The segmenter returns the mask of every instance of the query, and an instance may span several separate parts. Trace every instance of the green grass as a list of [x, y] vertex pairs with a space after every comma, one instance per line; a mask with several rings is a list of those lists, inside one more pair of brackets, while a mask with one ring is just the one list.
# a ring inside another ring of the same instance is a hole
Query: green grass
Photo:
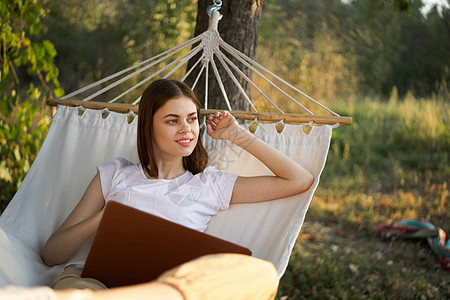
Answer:
[[384, 240], [372, 234], [351, 230], [343, 231], [337, 223], [307, 222], [303, 231], [308, 233], [301, 236], [296, 246], [286, 273], [280, 283], [278, 295], [280, 299], [440, 299], [446, 299], [450, 294], [449, 274], [442, 270], [436, 262], [436, 258], [424, 241], [410, 241], [394, 239]]
[[403, 101], [394, 98], [388, 101], [366, 99], [354, 102], [338, 101], [327, 105], [342, 115], [353, 116], [353, 125], [349, 127], [342, 126], [335, 130], [326, 166], [287, 270], [280, 283], [277, 299], [450, 299], [450, 273], [441, 269], [438, 258], [432, 251], [425, 240], [385, 239], [376, 234], [372, 228], [375, 225], [408, 218], [425, 218], [450, 233], [449, 188], [450, 169], [449, 164], [450, 142], [449, 123], [450, 105], [447, 101], [415, 99], [408, 95]]

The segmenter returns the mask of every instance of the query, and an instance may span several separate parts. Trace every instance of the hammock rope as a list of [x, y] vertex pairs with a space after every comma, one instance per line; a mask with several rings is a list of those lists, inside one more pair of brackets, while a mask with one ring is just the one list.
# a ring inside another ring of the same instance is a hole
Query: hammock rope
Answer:
[[[268, 121], [277, 122], [281, 120], [285, 122], [293, 122], [325, 124], [351, 125], [352, 117], [343, 117], [311, 97], [230, 45], [221, 38], [217, 29], [218, 23], [222, 16], [219, 12], [221, 1], [215, 3], [206, 9], [210, 17], [210, 22], [208, 30], [186, 42], [131, 67], [125, 69], [71, 93], [58, 99], [51, 99], [46, 102], [51, 106], [62, 105], [72, 106], [79, 105], [89, 108], [101, 109], [106, 108], [112, 111], [123, 112], [133, 111], [137, 112], [140, 96], [131, 104], [115, 103], [153, 78], [161, 75], [165, 79], [173, 75], [196, 55], [201, 52], [200, 58], [188, 69], [180, 81], [185, 81], [201, 63], [201, 67], [191, 87], [194, 91], [203, 73], [205, 74], [204, 109], [201, 113], [206, 114], [208, 107], [209, 67], [211, 66], [214, 78], [217, 82], [228, 109], [236, 118], [240, 119]], [[290, 100], [306, 114], [286, 113], [248, 76], [224, 53], [228, 54], [261, 78], [283, 96]], [[222, 79], [218, 69], [218, 64], [222, 67], [239, 91], [243, 98], [250, 106], [252, 111], [248, 112], [233, 111]], [[167, 64], [163, 67], [149, 75], [107, 102], [96, 102], [92, 100], [153, 67], [157, 66], [162, 63]], [[237, 75], [253, 89], [278, 112], [270, 113], [259, 112], [252, 101], [250, 95], [245, 91], [236, 75]], [[297, 93], [332, 115], [316, 115], [290, 93]], [[74, 97], [114, 79], [118, 79], [81, 100], [73, 99]], [[287, 92], [281, 88], [272, 80], [267, 77], [272, 77], [277, 81], [289, 88], [291, 92]], [[176, 58], [179, 55], [192, 46], [190, 50]], [[83, 102], [93, 102], [89, 106]], [[129, 75], [124, 74], [131, 71]]]
[[[148, 59], [142, 62], [118, 72], [104, 78], [100, 80], [90, 84], [73, 92], [63, 96], [58, 99], [66, 100], [87, 91], [104, 83], [108, 81], [118, 77], [132, 70], [144, 65], [169, 53], [164, 59], [183, 49], [184, 49], [201, 40], [202, 36], [200, 35], [193, 39], [185, 42], [175, 47]], [[85, 102], [90, 100], [84, 99]]]
[[[277, 109], [280, 113], [284, 113], [265, 93], [247, 76], [229, 59], [221, 52], [219, 51], [217, 56], [221, 63], [225, 66], [225, 64], [224, 60], [231, 66], [249, 83], [256, 89], [257, 89], [259, 93]], [[256, 112], [256, 107], [255, 110]]]
[[[137, 88], [155, 77], [171, 67], [175, 64], [186, 57], [191, 58], [202, 49], [198, 46], [191, 51], [178, 58], [165, 67], [161, 69], [149, 76], [119, 95], [110, 101], [108, 103], [113, 103]], [[120, 83], [144, 71], [151, 66], [148, 66], [134, 73], [129, 75], [126, 78], [119, 80], [121, 82], [117, 83], [111, 84], [111, 88], [116, 86]], [[103, 93], [102, 91], [106, 89], [110, 89], [108, 85], [108, 87], [101, 90], [88, 98], [89, 100], [93, 98], [98, 95]], [[169, 71], [168, 75], [172, 74]], [[167, 74], [164, 78], [168, 77]], [[86, 101], [88, 100], [83, 100]]]

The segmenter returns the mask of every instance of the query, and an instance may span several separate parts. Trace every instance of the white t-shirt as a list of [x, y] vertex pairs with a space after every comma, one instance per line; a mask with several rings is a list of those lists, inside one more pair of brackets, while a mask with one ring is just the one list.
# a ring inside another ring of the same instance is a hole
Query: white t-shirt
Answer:
[[164, 179], [148, 179], [145, 174], [140, 163], [136, 164], [122, 158], [116, 158], [114, 163], [98, 166], [103, 194], [106, 202], [113, 200], [146, 212], [199, 231], [204, 231], [212, 216], [220, 210], [228, 209], [237, 175], [223, 172], [212, 166], [206, 167], [203, 172], [194, 175], [189, 171], [176, 178], [168, 180]]

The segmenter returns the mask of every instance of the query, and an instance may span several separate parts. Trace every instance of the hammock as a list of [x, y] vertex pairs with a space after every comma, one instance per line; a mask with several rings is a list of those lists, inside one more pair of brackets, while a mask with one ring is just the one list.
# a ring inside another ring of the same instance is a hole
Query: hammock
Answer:
[[[138, 163], [136, 143], [137, 119], [136, 115], [138, 99], [132, 104], [112, 103], [131, 91], [131, 89], [112, 99], [109, 103], [88, 101], [109, 90], [110, 86], [100, 89], [96, 87], [138, 67], [134, 66], [71, 94], [62, 99], [49, 101], [49, 105], [59, 105], [42, 147], [18, 191], [0, 218], [0, 286], [13, 285], [26, 286], [49, 285], [52, 279], [62, 271], [62, 266], [48, 267], [41, 262], [40, 252], [46, 240], [74, 208], [96, 171], [96, 166], [113, 161], [115, 157], [123, 157]], [[332, 112], [333, 116], [324, 116], [289, 114], [258, 113], [254, 112], [232, 112], [235, 116], [254, 121], [241, 125], [248, 129], [253, 124], [257, 125], [255, 135], [299, 162], [315, 176], [316, 180], [309, 190], [296, 196], [263, 203], [235, 205], [213, 217], [206, 232], [250, 248], [254, 256], [273, 262], [281, 278], [287, 266], [288, 261], [325, 163], [332, 131], [332, 125], [311, 126], [311, 124], [296, 125], [284, 124], [285, 121], [350, 124], [351, 118], [341, 117]], [[170, 76], [196, 53], [203, 49], [203, 55], [199, 63], [203, 64], [202, 70], [207, 72], [209, 64], [215, 70], [212, 54], [208, 52], [212, 43], [214, 56], [220, 60], [219, 45], [224, 49], [229, 50], [251, 67], [254, 73], [270, 72], [225, 44], [217, 34], [217, 23], [220, 17], [218, 10], [212, 10], [212, 24], [207, 32], [183, 44], [142, 63], [139, 67], [154, 66], [180, 50], [200, 42], [198, 46], [167, 64], [168, 68], [161, 69], [139, 82], [135, 88], [167, 71], [165, 78]], [[210, 156], [210, 163], [221, 170], [242, 175], [253, 175], [272, 174], [267, 168], [252, 156], [227, 141], [211, 139], [206, 133], [201, 137]], [[82, 100], [66, 100], [94, 87], [97, 91]], [[78, 261], [86, 257], [91, 241], [79, 251], [71, 261]], [[115, 87], [133, 76], [138, 70], [114, 82]], [[255, 119], [278, 121], [266, 125]], [[281, 133], [277, 132], [277, 127], [282, 122], [284, 127]], [[188, 70], [182, 80], [189, 76], [192, 70]], [[220, 86], [226, 100], [225, 87]]]

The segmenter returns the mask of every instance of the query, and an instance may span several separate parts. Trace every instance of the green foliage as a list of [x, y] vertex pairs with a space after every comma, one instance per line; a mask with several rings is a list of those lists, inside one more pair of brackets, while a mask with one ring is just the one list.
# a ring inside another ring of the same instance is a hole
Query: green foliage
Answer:
[[[80, 88], [87, 83], [91, 83], [147, 59], [186, 41], [191, 37], [194, 30], [197, 5], [196, 1], [190, 0], [176, 1], [148, 0], [86, 0], [66, 1], [48, 0], [42, 5], [49, 10], [49, 17], [44, 20], [43, 37], [49, 39], [54, 43], [59, 54], [55, 62], [61, 72], [60, 78], [64, 78], [63, 85], [65, 90], [70, 92]], [[118, 90], [113, 90], [101, 97], [108, 99], [119, 94]], [[135, 78], [124, 83], [131, 86], [141, 78]], [[129, 100], [134, 101], [138, 95], [130, 95]]]
[[13, 100], [17, 103], [21, 86], [21, 72], [20, 67], [26, 67], [26, 74], [37, 77], [41, 85], [46, 89], [46, 93], [51, 94], [51, 90], [48, 85], [51, 82], [54, 86], [59, 87], [59, 83], [57, 79], [58, 71], [53, 63], [53, 59], [56, 55], [56, 51], [52, 43], [47, 40], [40, 42], [31, 42], [30, 37], [39, 33], [42, 27], [41, 20], [47, 13], [40, 7], [36, 0], [11, 1], [3, 0], [0, 3], [1, 23], [0, 40], [2, 41], [1, 50], [1, 57], [2, 71], [0, 75], [0, 87], [2, 98], [6, 96]]
[[[268, 1], [263, 15], [258, 52], [260, 62], [272, 58], [273, 62], [269, 63], [278, 74], [286, 74], [289, 80], [311, 95], [320, 99], [322, 97], [331, 99], [338, 96], [388, 96], [395, 85], [400, 95], [404, 96], [409, 91], [417, 96], [426, 97], [438, 91], [443, 86], [448, 86], [450, 78], [450, 39], [444, 38], [450, 35], [449, 28], [450, 8], [444, 6], [440, 12], [433, 8], [425, 16], [420, 10], [423, 5], [421, 1], [415, 1], [413, 6], [408, 0], [390, 1], [356, 0], [352, 1], [328, 0], [303, 0], [299, 1], [274, 0]], [[385, 5], [389, 1], [393, 5]], [[397, 10], [409, 12], [404, 13]]]
[[299, 88], [307, 94], [317, 99], [332, 99], [342, 95], [353, 95], [358, 87], [358, 80], [352, 65], [352, 57], [345, 57], [343, 41], [336, 38], [330, 27], [331, 23], [325, 20], [332, 19], [336, 20], [338, 13], [344, 9], [345, 5], [338, 1], [324, 1], [319, 2], [305, 1], [296, 2], [288, 1], [279, 1], [275, 4], [269, 2], [263, 15], [259, 46], [257, 53], [257, 61], [265, 62], [265, 66], [270, 66], [271, 70]]
[[0, 186], [2, 192], [0, 196], [0, 210], [3, 210], [18, 188], [36, 155], [48, 129], [50, 122], [49, 110], [44, 107], [45, 100], [54, 95], [58, 97], [63, 94], [63, 90], [59, 87], [58, 76], [58, 71], [53, 62], [57, 50], [49, 40], [31, 41], [32, 37], [38, 35], [42, 28], [41, 19], [46, 16], [46, 11], [40, 7], [36, 0], [26, 0], [14, 1], [0, 0], [0, 39], [1, 43], [0, 102]]
[[394, 9], [400, 11], [404, 11], [408, 13], [408, 15], [411, 11], [411, 1], [409, 0], [389, 0], [389, 2], [392, 2], [392, 5]]
[[9, 201], [10, 201], [22, 182], [37, 154], [48, 130], [50, 123], [50, 115], [47, 109], [42, 109], [29, 100], [26, 100], [22, 105], [18, 105], [8, 118], [0, 118], [0, 155], [1, 159], [0, 166], [0, 188], [2, 192], [0, 195], [0, 211], [3, 211]]

